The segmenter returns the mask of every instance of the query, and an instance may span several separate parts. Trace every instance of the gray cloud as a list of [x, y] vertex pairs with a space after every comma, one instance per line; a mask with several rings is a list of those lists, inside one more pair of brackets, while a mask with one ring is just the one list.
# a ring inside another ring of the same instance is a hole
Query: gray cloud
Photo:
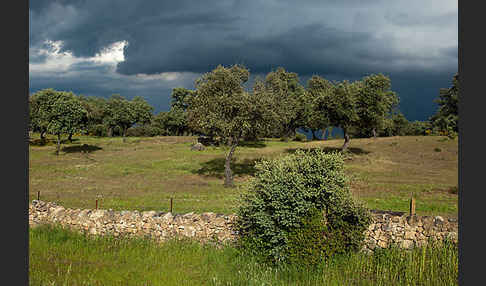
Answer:
[[391, 24], [399, 26], [413, 26], [420, 27], [429, 26], [441, 28], [445, 26], [449, 26], [456, 27], [458, 22], [458, 11], [448, 12], [444, 14], [430, 16], [416, 11], [409, 11], [408, 13], [400, 12], [393, 13], [389, 13], [385, 15], [385, 19], [389, 21]]
[[117, 41], [127, 41], [124, 51], [124, 60], [116, 65], [116, 73], [110, 68], [83, 62], [72, 63], [68, 72], [62, 76], [58, 73], [30, 73], [31, 89], [64, 86], [99, 94], [111, 93], [115, 89], [127, 94], [146, 94], [153, 99], [153, 105], [166, 106], [155, 102], [166, 101], [170, 90], [168, 81], [135, 81], [131, 78], [137, 74], [157, 74], [167, 72], [180, 72], [191, 74], [179, 83], [189, 88], [197, 74], [207, 72], [219, 64], [228, 65], [238, 63], [246, 65], [253, 74], [264, 74], [280, 65], [304, 78], [316, 74], [335, 79], [357, 79], [367, 74], [381, 72], [389, 75], [410, 115], [422, 119], [435, 110], [432, 101], [440, 87], [447, 87], [457, 68], [457, 1], [387, 1], [383, 0], [363, 1], [307, 1], [303, 3], [292, 1], [145, 1], [31, 1], [29, 10], [30, 30], [30, 63], [42, 63], [49, 59], [44, 54], [36, 52], [45, 48], [45, 40], [63, 41], [62, 50], [71, 52], [74, 57], [83, 58], [92, 57], [104, 48]]

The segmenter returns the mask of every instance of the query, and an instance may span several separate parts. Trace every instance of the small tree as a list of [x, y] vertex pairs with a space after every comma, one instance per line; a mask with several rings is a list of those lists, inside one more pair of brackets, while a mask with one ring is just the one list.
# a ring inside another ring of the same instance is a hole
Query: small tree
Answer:
[[57, 147], [56, 154], [59, 154], [62, 134], [71, 134], [85, 130], [87, 122], [87, 112], [79, 99], [71, 92], [57, 91], [53, 89], [45, 89], [37, 92], [29, 98], [30, 124], [30, 128], [40, 132], [41, 139], [45, 139], [44, 134], [47, 133], [57, 135]]
[[32, 131], [36, 131], [40, 133], [40, 139], [43, 140], [45, 139], [45, 134], [47, 131], [47, 126], [49, 122], [49, 116], [52, 103], [53, 99], [57, 98], [57, 91], [51, 88], [41, 90], [33, 94], [29, 98], [29, 126]]
[[150, 123], [151, 120], [153, 115], [153, 108], [146, 100], [139, 96], [135, 96], [130, 103], [131, 103], [132, 107], [134, 111], [136, 120], [135, 123], [138, 124], [145, 124]]
[[350, 141], [348, 132], [351, 127], [354, 126], [359, 119], [356, 106], [357, 95], [359, 91], [359, 83], [355, 82], [351, 83], [347, 81], [344, 81], [334, 84], [334, 87], [326, 91], [321, 92], [316, 105], [317, 110], [321, 111], [326, 114], [329, 121], [329, 125], [339, 127], [343, 130], [345, 142], [341, 148], [343, 152], [346, 150]]
[[29, 123], [28, 125], [29, 131], [38, 131], [40, 132], [41, 140], [45, 138], [44, 137], [45, 128], [42, 128], [42, 120], [41, 120], [39, 111], [40, 105], [38, 101], [36, 99], [34, 95], [30, 95], [28, 99], [29, 109]]
[[160, 130], [160, 135], [172, 135], [169, 130], [167, 122], [168, 122], [168, 112], [166, 111], [162, 111], [157, 114], [153, 116], [151, 124], [153, 126], [159, 130]]
[[71, 134], [82, 131], [85, 129], [88, 114], [78, 98], [72, 92], [56, 92], [52, 97], [50, 103], [50, 107], [48, 111], [47, 110], [48, 116], [47, 132], [51, 134], [57, 135], [57, 147], [56, 154], [59, 155], [61, 142], [61, 138], [62, 134]]
[[107, 102], [105, 98], [92, 96], [88, 96], [80, 95], [79, 98], [82, 104], [88, 113], [88, 117], [87, 128], [88, 134], [92, 134], [99, 135], [104, 134], [106, 127], [104, 126], [105, 106]]
[[279, 121], [279, 114], [275, 107], [275, 103], [271, 93], [265, 86], [264, 80], [259, 77], [257, 77], [252, 88], [252, 97], [250, 98], [254, 107], [249, 115], [250, 124], [254, 128], [248, 132], [244, 139], [254, 141], [258, 140], [260, 136], [267, 136], [271, 137], [275, 134], [275, 130], [279, 128], [277, 125]]
[[323, 94], [332, 92], [334, 85], [329, 81], [319, 76], [315, 75], [308, 80], [305, 100], [307, 108], [307, 122], [305, 126], [312, 132], [313, 140], [317, 138], [315, 134], [316, 130], [322, 130], [324, 135], [324, 131], [329, 125], [329, 119], [325, 109], [323, 108], [319, 109], [319, 99]]
[[280, 67], [275, 71], [268, 73], [265, 79], [265, 84], [268, 94], [272, 96], [275, 111], [278, 116], [278, 125], [275, 127], [281, 129], [281, 135], [286, 139], [294, 136], [297, 128], [305, 125], [306, 121], [305, 98], [305, 88], [300, 84], [298, 75], [295, 73], [287, 72], [284, 68]]
[[399, 111], [397, 111], [392, 114], [391, 119], [391, 120], [393, 124], [393, 130], [392, 134], [396, 136], [396, 135], [401, 136], [410, 135], [410, 123], [404, 115]]
[[356, 127], [360, 128], [363, 130], [371, 130], [373, 137], [376, 138], [378, 129], [382, 127], [387, 116], [391, 114], [392, 109], [398, 104], [399, 99], [396, 93], [390, 90], [391, 84], [390, 78], [382, 74], [373, 75], [364, 77], [360, 83], [360, 87], [356, 102], [356, 108], [359, 119], [356, 123]]
[[249, 79], [249, 72], [245, 67], [238, 65], [234, 65], [228, 68], [220, 65], [217, 68], [196, 80], [196, 93], [191, 100], [188, 109], [188, 124], [191, 129], [206, 135], [212, 135], [220, 137], [226, 142], [230, 149], [226, 156], [225, 163], [225, 176], [224, 187], [233, 187], [233, 175], [230, 166], [231, 160], [236, 148], [240, 142], [255, 130], [259, 130], [261, 122], [256, 119], [265, 116], [258, 101], [259, 99], [251, 94], [244, 91], [243, 84]]
[[166, 113], [166, 121], [165, 123], [170, 135], [181, 136], [188, 131], [187, 120], [187, 114], [184, 110], [179, 107], [172, 107], [170, 111]]
[[439, 131], [446, 132], [449, 136], [453, 137], [458, 131], [458, 111], [459, 89], [459, 75], [455, 73], [452, 83], [452, 87], [447, 89], [443, 88], [439, 90], [439, 98], [435, 101], [439, 104], [439, 108], [436, 114], [430, 118], [430, 122], [432, 123], [433, 127]]
[[194, 97], [195, 91], [180, 87], [178, 87], [173, 89], [171, 97], [172, 97], [171, 106], [172, 108], [176, 107], [181, 109], [184, 111], [186, 111], [189, 105], [190, 100], [193, 95]]
[[179, 87], [173, 89], [172, 96], [171, 107], [170, 111], [166, 115], [166, 127], [169, 131], [171, 135], [175, 135], [179, 136], [190, 132], [189, 128], [187, 124], [187, 109], [189, 105], [190, 100], [194, 95], [195, 91]]
[[111, 96], [106, 105], [105, 110], [105, 123], [111, 130], [117, 126], [121, 128], [122, 132], [123, 142], [126, 142], [126, 130], [137, 123], [145, 123], [150, 122], [153, 108], [141, 97], [135, 97], [130, 101], [116, 94]]

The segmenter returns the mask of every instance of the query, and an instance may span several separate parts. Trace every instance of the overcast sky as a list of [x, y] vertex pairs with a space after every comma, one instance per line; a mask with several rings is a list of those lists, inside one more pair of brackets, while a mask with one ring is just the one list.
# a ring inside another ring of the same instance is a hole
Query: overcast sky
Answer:
[[357, 80], [370, 73], [383, 73], [391, 77], [393, 90], [397, 92], [401, 100], [400, 108], [409, 120], [425, 120], [435, 112], [437, 107], [433, 101], [438, 95], [439, 88], [451, 86], [452, 76], [458, 71], [458, 0], [394, 1], [387, 0], [271, 1], [147, 1], [120, 0], [112, 1], [37, 1], [30, 1], [29, 16], [29, 70], [30, 92], [46, 88], [72, 91], [77, 94], [108, 97], [116, 92], [127, 98], [141, 96], [154, 106], [156, 112], [168, 110], [172, 87], [193, 88], [195, 79], [219, 65], [244, 64], [253, 76], [265, 74], [279, 66], [299, 74], [303, 84], [314, 74], [333, 80]]

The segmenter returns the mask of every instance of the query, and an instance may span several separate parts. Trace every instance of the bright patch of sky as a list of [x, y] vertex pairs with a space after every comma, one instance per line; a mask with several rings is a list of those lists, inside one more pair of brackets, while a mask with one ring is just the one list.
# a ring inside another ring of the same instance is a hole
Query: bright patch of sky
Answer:
[[44, 47], [35, 49], [31, 48], [29, 52], [34, 56], [45, 56], [45, 60], [41, 62], [29, 62], [29, 71], [31, 75], [44, 73], [61, 75], [62, 74], [69, 74], [76, 73], [76, 69], [73, 69], [73, 66], [83, 64], [98, 66], [104, 66], [108, 67], [113, 76], [119, 77], [130, 78], [136, 81], [149, 81], [153, 80], [172, 81], [179, 79], [183, 73], [177, 72], [167, 72], [155, 74], [146, 74], [142, 73], [134, 75], [121, 75], [116, 72], [116, 65], [125, 60], [124, 53], [124, 49], [129, 43], [126, 41], [121, 41], [115, 42], [108, 46], [103, 48], [92, 57], [75, 57], [71, 51], [62, 51], [63, 41], [57, 41], [45, 40]]

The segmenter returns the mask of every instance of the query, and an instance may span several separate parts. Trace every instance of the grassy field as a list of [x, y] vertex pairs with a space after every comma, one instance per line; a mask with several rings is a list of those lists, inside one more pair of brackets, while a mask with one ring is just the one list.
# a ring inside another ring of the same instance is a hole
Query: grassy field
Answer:
[[[39, 190], [42, 200], [54, 201], [71, 208], [94, 208], [97, 198], [101, 208], [119, 210], [153, 210], [168, 211], [170, 197], [174, 198], [174, 212], [201, 212], [234, 213], [236, 199], [250, 176], [254, 173], [254, 162], [260, 159], [286, 155], [300, 148], [323, 148], [331, 152], [342, 145], [342, 139], [307, 142], [281, 142], [277, 139], [248, 143], [237, 148], [232, 168], [235, 173], [236, 189], [223, 189], [224, 156], [228, 150], [224, 148], [210, 147], [203, 151], [190, 151], [190, 145], [195, 142], [195, 137], [173, 137], [129, 138], [125, 144], [121, 138], [100, 138], [84, 136], [74, 137], [74, 143], [64, 142], [60, 155], [56, 157], [54, 140], [43, 146], [38, 142], [39, 135], [34, 133], [29, 149], [29, 200], [35, 199]], [[355, 197], [365, 202], [369, 208], [385, 210], [408, 211], [410, 195], [415, 195], [417, 203], [416, 212], [421, 215], [434, 215], [457, 216], [457, 197], [458, 171], [458, 140], [449, 140], [445, 137], [429, 136], [410, 137], [406, 136], [371, 139], [352, 139], [350, 143], [350, 155], [346, 165], [351, 181], [351, 189]]]
[[51, 227], [37, 227], [29, 231], [29, 275], [30, 285], [193, 285], [424, 285], [457, 285], [458, 271], [458, 248], [447, 244], [440, 247], [430, 247], [408, 251], [389, 249], [369, 255], [361, 253], [333, 257], [315, 269], [299, 268], [292, 266], [273, 267], [260, 263], [252, 256], [238, 252], [232, 245], [218, 248], [189, 241], [170, 241], [161, 245], [143, 239], [129, 239], [123, 240], [106, 237], [88, 238], [81, 234]]

